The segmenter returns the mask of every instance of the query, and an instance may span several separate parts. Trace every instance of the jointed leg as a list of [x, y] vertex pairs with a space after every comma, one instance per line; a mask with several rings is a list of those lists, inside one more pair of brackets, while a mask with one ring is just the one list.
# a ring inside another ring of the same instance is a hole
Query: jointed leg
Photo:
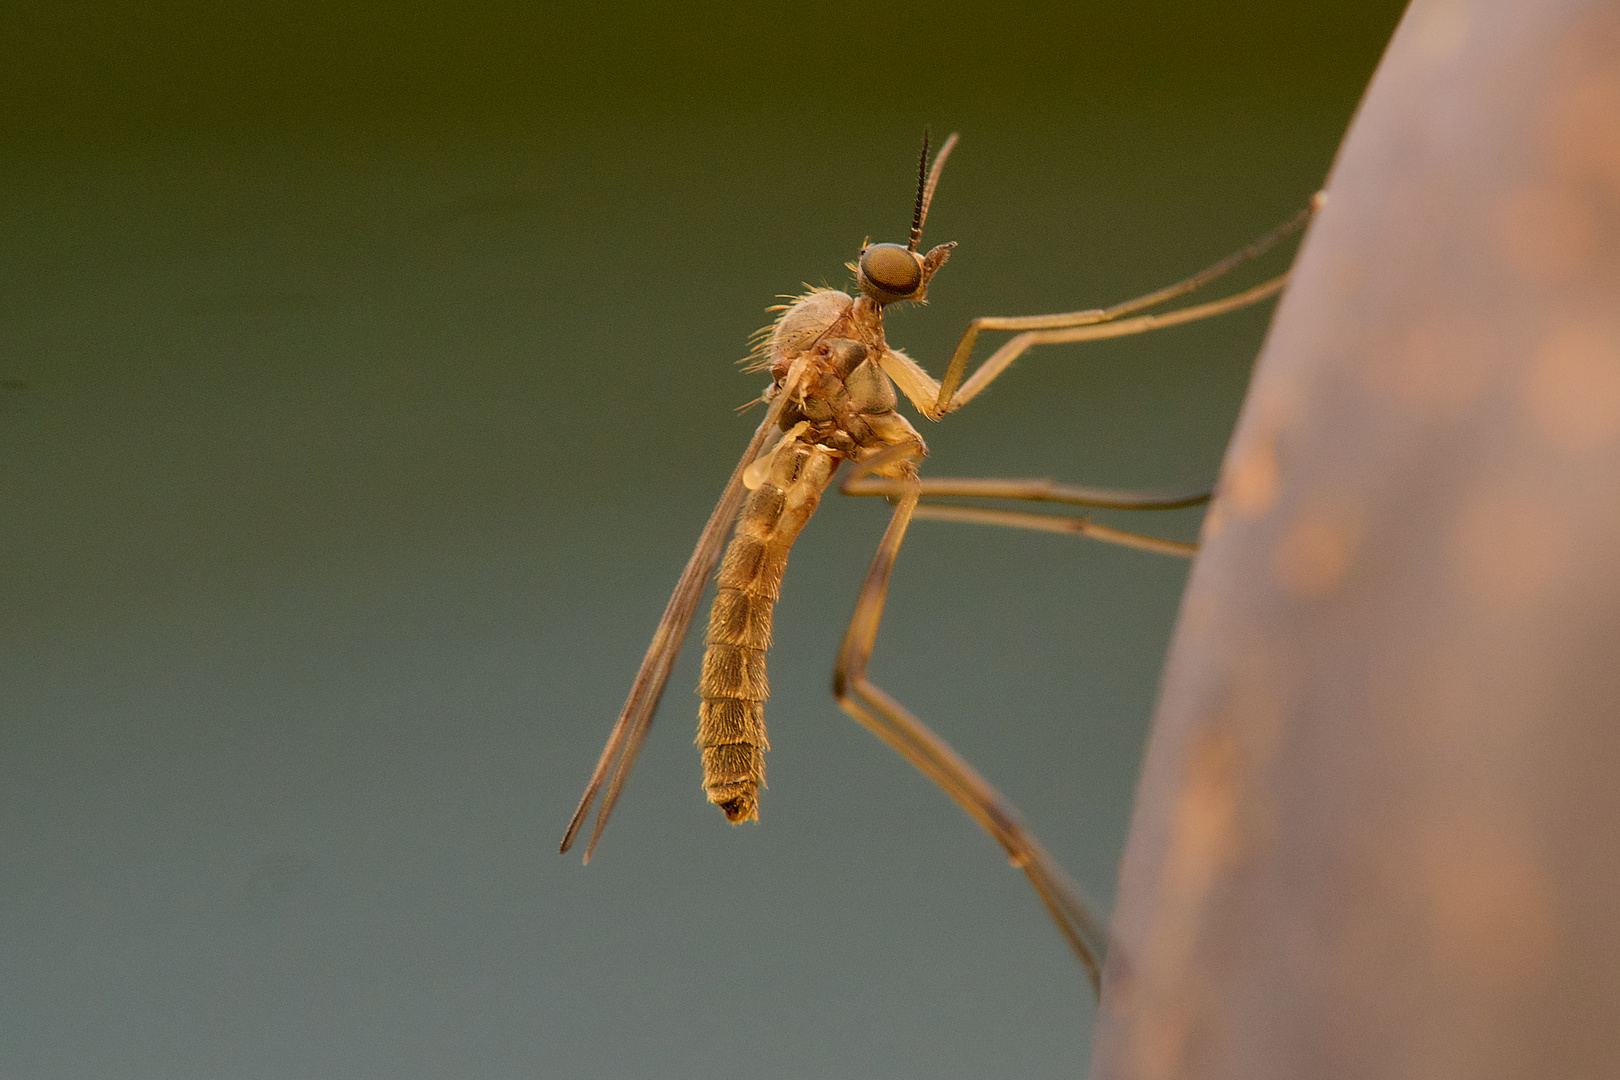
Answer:
[[[918, 479], [920, 496], [958, 496], [1015, 499], [1124, 510], [1163, 510], [1184, 508], [1208, 502], [1213, 494], [1207, 489], [1185, 492], [1134, 491], [1062, 484], [1047, 478], [1022, 479], [929, 477]], [[856, 473], [846, 480], [840, 488], [843, 494], [898, 496], [904, 493], [901, 482], [890, 478]]]
[[1175, 309], [1161, 314], [1148, 314], [1118, 321], [1090, 320], [1085, 324], [1027, 330], [1014, 336], [994, 351], [952, 395], [950, 384], [942, 384], [939, 398], [934, 407], [937, 416], [960, 407], [981, 391], [1026, 350], [1034, 345], [1066, 343], [1126, 336], [1190, 322], [1241, 309], [1280, 293], [1289, 275], [1285, 273], [1249, 289], [1217, 301]]
[[[1306, 208], [1255, 242], [1182, 281], [1147, 294], [1105, 308], [1042, 316], [1016, 317], [984, 317], [973, 319], [960, 337], [941, 380], [939, 394], [932, 411], [935, 418], [964, 404], [1030, 345], [1084, 339], [1080, 338], [1031, 338], [1023, 333], [997, 350], [963, 386], [958, 387], [977, 336], [981, 330], [1047, 331], [1106, 323], [1189, 293], [1263, 253], [1282, 239], [1304, 227], [1322, 199], [1319, 193]], [[1230, 307], [1225, 300], [1169, 313], [1154, 322], [1130, 321], [1137, 326], [1122, 333], [1134, 333], [1172, 324], [1162, 321], [1171, 315], [1196, 312], [1174, 322], [1191, 321], [1257, 302], [1281, 288], [1287, 274], [1229, 299]], [[1024, 343], [1012, 348], [1022, 338]]]
[[1115, 528], [1092, 521], [1087, 517], [1078, 515], [1049, 515], [981, 507], [940, 504], [922, 504], [917, 507], [915, 516], [920, 518], [977, 523], [1073, 534], [1137, 549], [1187, 558], [1191, 558], [1198, 551], [1195, 543], [1168, 539]]
[[[1180, 494], [1122, 491], [1060, 484], [1045, 478], [1022, 480], [990, 478], [927, 478], [915, 482], [921, 495], [982, 497], [1058, 503], [1116, 509], [1148, 510], [1181, 508], [1207, 502], [1210, 492]], [[1190, 557], [1197, 552], [1196, 544], [1156, 537], [1103, 525], [1081, 515], [1050, 515], [983, 507], [920, 502], [913, 511], [916, 517], [988, 524], [1073, 534], [1163, 554]], [[841, 485], [843, 494], [896, 496], [902, 494], [901, 482], [883, 477], [856, 476]]]
[[[882, 358], [885, 369], [921, 412], [935, 420], [966, 403], [999, 375], [1016, 357], [1031, 346], [1128, 335], [1217, 315], [1253, 304], [1277, 293], [1286, 282], [1286, 274], [1221, 300], [1118, 322], [1122, 317], [1185, 295], [1260, 255], [1282, 239], [1302, 228], [1323, 199], [1320, 192], [1305, 209], [1255, 242], [1182, 281], [1109, 307], [1046, 315], [1011, 317], [986, 316], [973, 319], [960, 337], [940, 381], [936, 383], [922, 367], [904, 355], [891, 352]], [[1005, 330], [1021, 332], [997, 349], [963, 384], [966, 365], [979, 332], [983, 330]], [[1095, 324], [1113, 324], [1106, 329]]]
[[920, 483], [913, 474], [900, 481], [903, 490], [867, 575], [839, 652], [834, 675], [834, 693], [841, 707], [930, 778], [1005, 849], [1012, 864], [1023, 869], [1058, 928], [1085, 969], [1095, 990], [1100, 990], [1100, 961], [1106, 935], [1076, 887], [1020, 822], [1007, 801], [951, 747], [899, 703], [866, 678], [866, 668], [878, 629], [890, 574], [906, 530], [919, 500]]

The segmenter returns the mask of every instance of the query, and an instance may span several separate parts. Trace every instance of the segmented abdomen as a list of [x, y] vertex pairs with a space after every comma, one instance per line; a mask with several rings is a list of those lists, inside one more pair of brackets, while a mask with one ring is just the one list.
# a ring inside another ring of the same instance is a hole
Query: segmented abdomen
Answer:
[[815, 508], [841, 457], [836, 452], [796, 439], [777, 448], [765, 479], [747, 498], [722, 561], [705, 641], [706, 647], [698, 691], [702, 698], [696, 742], [702, 749], [705, 788], [709, 801], [718, 805], [732, 823], [757, 818], [758, 789], [764, 784], [764, 751], [768, 748], [762, 706], [768, 694], [765, 657], [771, 638], [771, 618], [790, 547]]

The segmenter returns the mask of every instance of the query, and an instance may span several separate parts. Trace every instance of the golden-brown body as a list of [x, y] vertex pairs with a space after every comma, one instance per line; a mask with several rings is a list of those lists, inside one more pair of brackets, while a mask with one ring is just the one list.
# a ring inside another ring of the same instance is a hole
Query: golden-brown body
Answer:
[[[763, 334], [757, 369], [769, 369], [768, 409], [721, 493], [666, 606], [622, 709], [559, 846], [566, 853], [600, 791], [602, 799], [585, 853], [587, 863], [642, 744], [710, 571], [721, 562], [699, 689], [702, 699], [698, 729], [707, 795], [733, 823], [757, 818], [767, 744], [763, 714], [772, 615], [790, 548], [843, 460], [856, 464], [844, 492], [888, 496], [895, 507], [869, 568], [834, 666], [833, 693], [841, 707], [932, 780], [997, 841], [1027, 877], [1098, 991], [1105, 932], [1076, 887], [1025, 828], [1004, 798], [962, 757], [866, 675], [893, 567], [910, 522], [920, 515], [1071, 533], [1168, 554], [1191, 555], [1195, 545], [1105, 526], [1086, 517], [920, 502], [925, 494], [1032, 500], [1119, 509], [1169, 509], [1204, 502], [1208, 496], [1106, 491], [1038, 480], [918, 477], [917, 463], [927, 450], [914, 428], [894, 411], [898, 391], [926, 418], [937, 420], [983, 391], [1015, 358], [1033, 346], [1118, 337], [1185, 323], [1249, 306], [1280, 292], [1287, 274], [1223, 298], [1150, 314], [1136, 314], [1187, 294], [1253, 258], [1307, 223], [1310, 207], [1246, 248], [1181, 281], [1116, 305], [1048, 315], [975, 318], [962, 333], [940, 380], [885, 342], [882, 315], [888, 303], [925, 301], [932, 276], [950, 257], [954, 242], [917, 250], [941, 166], [958, 139], [952, 134], [929, 167], [926, 135], [918, 170], [918, 191], [908, 243], [864, 244], [854, 270], [859, 296], [818, 288], [796, 299]], [[965, 365], [982, 330], [1016, 332], [969, 375]], [[726, 529], [735, 522], [734, 535], [721, 558]]]
[[758, 790], [764, 783], [764, 752], [768, 747], [762, 707], [768, 693], [765, 657], [771, 641], [771, 619], [791, 545], [815, 509], [839, 464], [846, 458], [864, 459], [891, 446], [913, 445], [916, 449], [890, 468], [891, 475], [912, 468], [912, 459], [923, 452], [922, 441], [910, 424], [894, 412], [897, 393], [877, 358], [886, 354], [878, 305], [830, 290], [816, 290], [792, 303], [773, 327], [764, 361], [775, 376], [771, 393], [777, 393], [796, 362], [801, 371], [781, 415], [782, 438], [747, 469], [743, 482], [751, 489], [721, 563], [698, 690], [701, 700], [696, 744], [701, 748], [706, 794], [734, 822], [758, 818]]

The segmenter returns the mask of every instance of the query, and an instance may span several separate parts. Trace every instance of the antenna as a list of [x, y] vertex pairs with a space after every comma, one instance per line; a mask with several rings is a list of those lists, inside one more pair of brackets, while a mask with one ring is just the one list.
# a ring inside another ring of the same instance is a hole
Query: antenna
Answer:
[[927, 171], [930, 136], [929, 128], [925, 126], [918, 170], [918, 186], [913, 218], [907, 250], [914, 252], [918, 246], [926, 214]]
[[916, 251], [931, 201], [946, 159], [958, 141], [958, 133], [952, 133], [936, 155], [931, 168], [927, 168], [927, 157], [929, 145], [929, 129], [925, 127], [922, 151], [919, 162], [918, 194], [907, 251]]

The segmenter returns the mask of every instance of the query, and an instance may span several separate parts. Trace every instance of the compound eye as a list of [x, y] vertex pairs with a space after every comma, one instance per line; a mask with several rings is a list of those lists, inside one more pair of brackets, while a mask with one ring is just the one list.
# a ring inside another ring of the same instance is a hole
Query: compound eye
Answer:
[[859, 264], [862, 277], [882, 292], [897, 298], [909, 297], [922, 285], [923, 277], [920, 261], [910, 250], [899, 244], [881, 243], [866, 247], [861, 255]]

